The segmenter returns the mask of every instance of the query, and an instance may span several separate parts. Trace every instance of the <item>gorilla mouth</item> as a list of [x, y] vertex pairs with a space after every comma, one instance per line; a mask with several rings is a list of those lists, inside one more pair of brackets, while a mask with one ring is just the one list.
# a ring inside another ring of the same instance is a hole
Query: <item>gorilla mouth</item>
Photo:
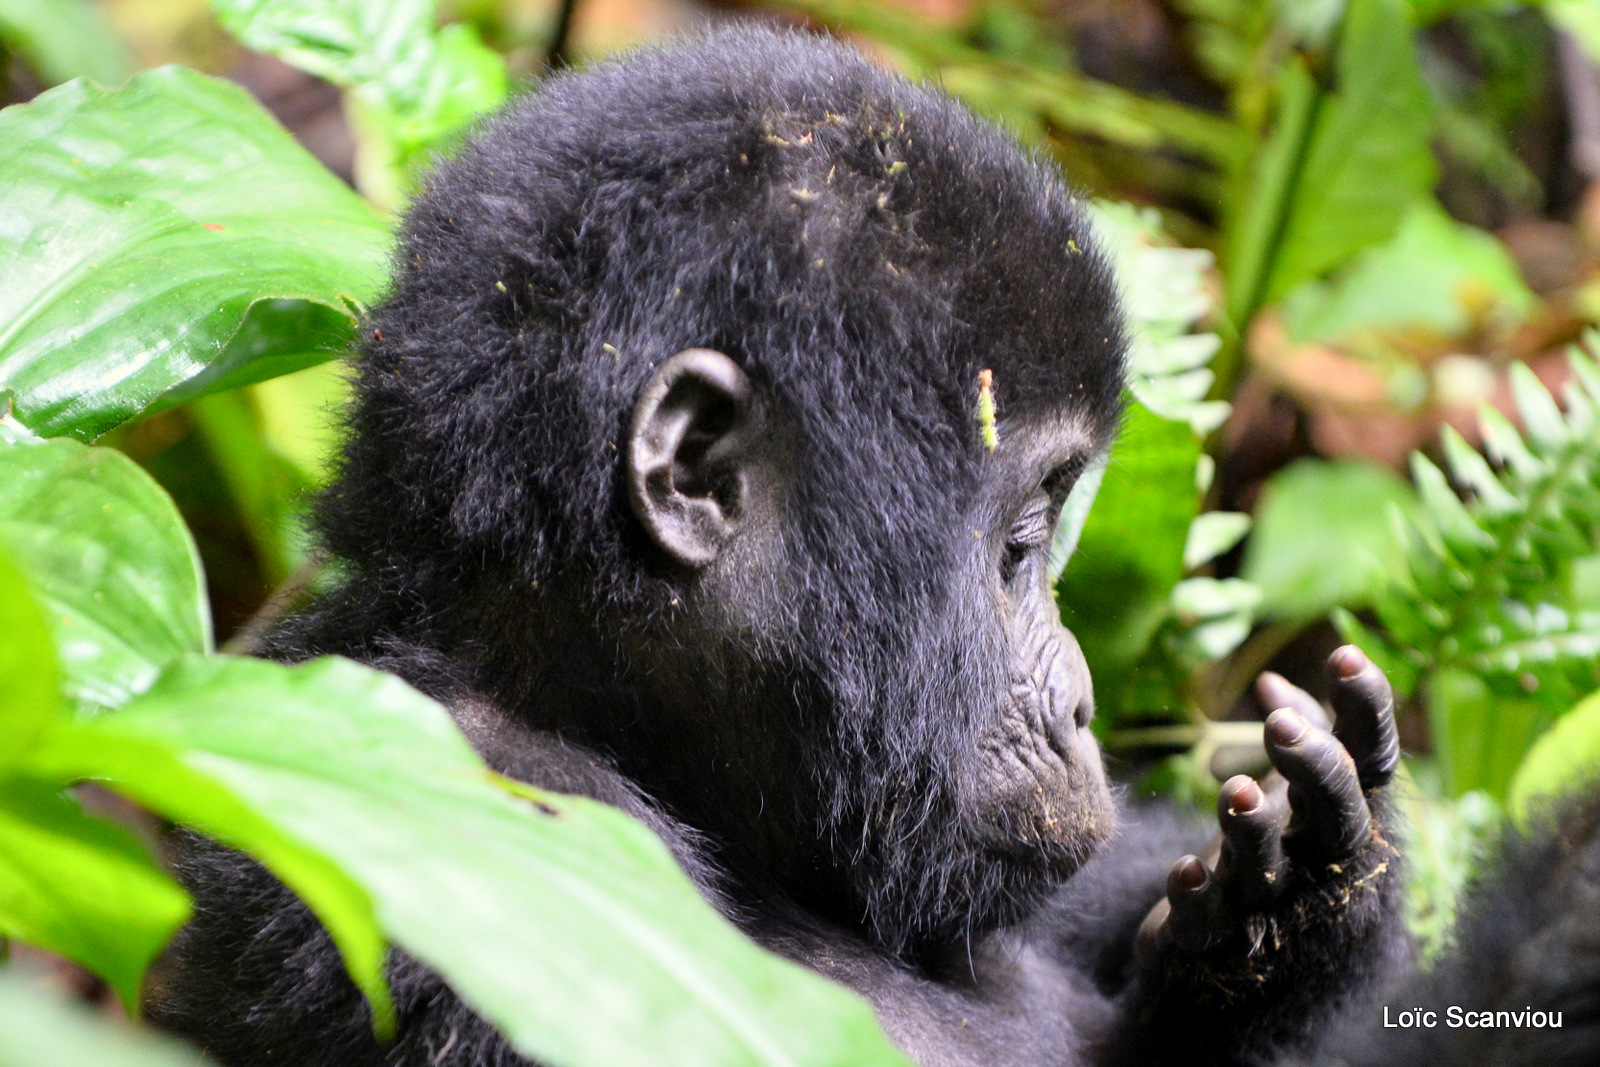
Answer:
[[1007, 768], [1006, 783], [978, 813], [977, 830], [986, 850], [1006, 860], [1044, 866], [1063, 876], [1069, 874], [1114, 833], [1115, 808], [1099, 765], [1087, 767], [1081, 750], [1063, 752], [1052, 739], [1048, 757], [1029, 761], [1026, 776], [1018, 776], [1016, 763]]

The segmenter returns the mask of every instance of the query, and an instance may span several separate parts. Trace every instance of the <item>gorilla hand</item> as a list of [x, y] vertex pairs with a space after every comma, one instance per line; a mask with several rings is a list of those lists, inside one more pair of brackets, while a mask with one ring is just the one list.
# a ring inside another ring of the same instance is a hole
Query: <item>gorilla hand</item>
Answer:
[[[1262, 674], [1256, 689], [1264, 706], [1274, 708], [1264, 726], [1265, 749], [1276, 770], [1260, 783], [1240, 774], [1223, 785], [1218, 804], [1222, 833], [1203, 857], [1185, 856], [1170, 869], [1165, 898], [1149, 913], [1139, 932], [1138, 956], [1148, 961], [1169, 951], [1182, 955], [1234, 951], [1255, 958], [1268, 939], [1278, 946], [1309, 918], [1338, 922], [1325, 906], [1351, 902], [1358, 889], [1392, 879], [1392, 849], [1382, 832], [1381, 796], [1400, 758], [1392, 692], [1384, 674], [1355, 646], [1343, 646], [1330, 657], [1328, 665], [1336, 719], [1330, 732], [1326, 715], [1314, 699], [1276, 674]], [[1323, 907], [1307, 909], [1303, 897], [1317, 890]]]

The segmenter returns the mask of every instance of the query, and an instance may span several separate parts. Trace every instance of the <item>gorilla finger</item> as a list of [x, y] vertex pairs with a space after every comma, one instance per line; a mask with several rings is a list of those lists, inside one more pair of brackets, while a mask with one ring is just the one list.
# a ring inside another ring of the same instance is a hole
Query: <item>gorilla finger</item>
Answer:
[[1395, 771], [1401, 754], [1395, 720], [1393, 692], [1384, 673], [1355, 645], [1345, 645], [1329, 656], [1328, 667], [1332, 688], [1332, 701], [1336, 715], [1334, 733], [1354, 758], [1362, 787], [1369, 790], [1388, 784]]
[[1136, 935], [1134, 949], [1136, 961], [1142, 965], [1148, 965], [1158, 958], [1166, 940], [1166, 922], [1171, 913], [1170, 902], [1164, 896], [1150, 911], [1141, 923]]
[[1248, 776], [1238, 775], [1224, 784], [1219, 797], [1219, 818], [1223, 832], [1222, 854], [1216, 869], [1216, 878], [1222, 883], [1225, 896], [1236, 911], [1246, 913], [1262, 910], [1281, 893], [1286, 867], [1282, 844], [1285, 804], [1281, 796], [1274, 798]]
[[1261, 706], [1269, 713], [1279, 708], [1288, 707], [1293, 709], [1313, 725], [1326, 729], [1331, 726], [1327, 713], [1319, 702], [1308, 693], [1275, 672], [1265, 671], [1258, 676], [1256, 683], [1256, 693]]
[[1291, 830], [1298, 836], [1309, 833], [1321, 858], [1330, 862], [1342, 860], [1358, 850], [1370, 834], [1370, 815], [1352, 757], [1338, 740], [1326, 732], [1311, 726], [1290, 709], [1280, 709], [1268, 717], [1264, 730], [1268, 757], [1289, 782], [1289, 796], [1292, 818]]
[[1167, 883], [1167, 899], [1170, 909], [1164, 925], [1168, 937], [1175, 946], [1187, 952], [1202, 952], [1221, 941], [1231, 929], [1231, 918], [1228, 914], [1220, 880], [1194, 855], [1182, 857], [1170, 870]]

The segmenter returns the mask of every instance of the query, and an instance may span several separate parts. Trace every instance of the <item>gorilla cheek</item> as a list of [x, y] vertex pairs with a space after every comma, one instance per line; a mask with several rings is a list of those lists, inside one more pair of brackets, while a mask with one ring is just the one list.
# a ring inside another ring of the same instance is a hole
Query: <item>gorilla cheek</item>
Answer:
[[986, 795], [979, 812], [990, 840], [1005, 852], [1055, 853], [1075, 865], [1112, 832], [1113, 809], [1098, 746], [1088, 727], [1093, 707], [1092, 686], [1086, 664], [1074, 638], [1049, 612], [1033, 611], [1020, 620], [1012, 644], [1015, 653], [1010, 685], [996, 722], [983, 741], [984, 779], [979, 788]]

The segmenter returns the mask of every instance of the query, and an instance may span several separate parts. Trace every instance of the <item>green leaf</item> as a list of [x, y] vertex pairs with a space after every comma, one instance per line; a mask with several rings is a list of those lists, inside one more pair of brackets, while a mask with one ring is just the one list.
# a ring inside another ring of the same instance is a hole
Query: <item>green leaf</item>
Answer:
[[1413, 452], [1410, 464], [1414, 483], [1430, 522], [1451, 551], [1471, 554], [1475, 550], [1491, 550], [1495, 548], [1494, 537], [1479, 526], [1450, 486], [1443, 473], [1420, 452]]
[[1183, 561], [1186, 569], [1196, 568], [1212, 560], [1233, 548], [1251, 530], [1252, 518], [1248, 514], [1236, 512], [1207, 512], [1197, 516], [1189, 528], [1183, 554]]
[[1511, 365], [1509, 376], [1518, 411], [1521, 416], [1529, 437], [1538, 445], [1547, 449], [1557, 449], [1567, 443], [1571, 435], [1559, 407], [1531, 369], [1526, 364], [1518, 362]]
[[127, 457], [112, 450], [85, 446], [67, 439], [42, 443], [0, 445], [0, 546], [15, 562], [43, 606], [61, 656], [67, 695], [79, 700], [115, 707], [153, 683], [161, 668], [183, 653], [208, 649], [212, 638], [197, 550], [169, 496]]
[[349, 394], [348, 368], [339, 363], [328, 363], [258, 384], [251, 391], [260, 418], [262, 438], [293, 466], [301, 480], [310, 485], [323, 485], [329, 476], [341, 436], [339, 426], [340, 414]]
[[1405, 759], [1396, 781], [1401, 808], [1408, 830], [1406, 856], [1409, 877], [1406, 886], [1407, 927], [1418, 943], [1418, 959], [1426, 965], [1451, 944], [1460, 893], [1480, 869], [1484, 849], [1502, 823], [1500, 807], [1482, 791], [1471, 791], [1458, 798], [1442, 797], [1435, 765], [1413, 757]]
[[144, 72], [117, 91], [75, 81], [0, 113], [0, 265], [0, 389], [12, 391], [17, 419], [40, 435], [91, 438], [128, 419], [211, 388], [249, 380], [254, 362], [282, 359], [300, 367], [334, 353], [315, 349], [350, 341], [355, 302], [372, 300], [384, 282], [387, 233], [372, 210], [301, 148], [242, 88], [180, 67]]
[[6, 1038], [0, 1045], [0, 1067], [205, 1067], [209, 1062], [196, 1050], [170, 1038], [112, 1020], [77, 1003], [71, 1003], [49, 994], [14, 970], [0, 969], [0, 1031]]
[[1188, 425], [1160, 418], [1139, 405], [1130, 408], [1123, 433], [1112, 453], [1095, 506], [1082, 533], [1078, 548], [1055, 590], [1064, 620], [1078, 637], [1095, 677], [1127, 667], [1143, 650], [1168, 610], [1168, 596], [1183, 575], [1183, 549], [1198, 506], [1194, 475], [1200, 444]]
[[1502, 326], [1516, 326], [1537, 303], [1506, 248], [1490, 234], [1451, 219], [1431, 198], [1412, 208], [1390, 241], [1362, 252], [1331, 282], [1308, 281], [1287, 296], [1283, 313], [1292, 340], [1308, 341], [1344, 338], [1372, 329], [1422, 328], [1447, 336], [1460, 336], [1485, 317], [1493, 317]]
[[1251, 582], [1237, 578], [1217, 579], [1206, 577], [1197, 577], [1184, 580], [1175, 586], [1172, 595], [1173, 608], [1182, 616], [1198, 620], [1208, 620], [1253, 611], [1262, 601], [1262, 591]]
[[1323, 104], [1314, 118], [1265, 294], [1268, 302], [1307, 279], [1318, 277], [1365, 248], [1390, 238], [1410, 208], [1432, 187], [1437, 167], [1430, 147], [1434, 113], [1416, 52], [1413, 32], [1405, 5], [1397, 0], [1352, 0], [1347, 9], [1336, 53], [1336, 91]]
[[1204, 436], [1224, 422], [1231, 409], [1227, 403], [1206, 400], [1215, 378], [1208, 366], [1221, 345], [1216, 334], [1194, 330], [1214, 309], [1210, 288], [1214, 262], [1210, 252], [1173, 246], [1163, 232], [1157, 212], [1112, 202], [1098, 201], [1091, 206], [1096, 235], [1115, 268], [1130, 328], [1130, 390], [1141, 404], [1163, 418], [1187, 421], [1198, 435]]
[[118, 84], [130, 76], [131, 68], [126, 52], [97, 5], [84, 0], [0, 0], [0, 39], [25, 57], [36, 73], [51, 85], [82, 76], [107, 84]]
[[1507, 514], [1519, 510], [1521, 506], [1515, 496], [1504, 487], [1487, 462], [1453, 427], [1446, 425], [1441, 431], [1441, 441], [1453, 477], [1457, 483], [1471, 490], [1481, 509], [1490, 514]]
[[21, 778], [0, 779], [0, 933], [65, 956], [106, 979], [130, 1008], [137, 1003], [140, 983], [146, 968], [190, 913], [187, 896], [135, 838], [121, 827], [86, 815], [77, 803], [64, 799], [56, 788]]
[[1273, 475], [1265, 487], [1240, 573], [1264, 591], [1263, 612], [1304, 621], [1321, 617], [1336, 606], [1361, 607], [1369, 604], [1374, 592], [1403, 569], [1405, 546], [1390, 515], [1395, 507], [1408, 516], [1416, 512], [1415, 498], [1403, 481], [1385, 469], [1365, 462], [1301, 459]]
[[1600, 692], [1589, 696], [1556, 722], [1530, 749], [1517, 769], [1509, 789], [1509, 803], [1514, 816], [1525, 822], [1539, 799], [1564, 794], [1576, 787], [1600, 781]]
[[1173, 589], [1171, 602], [1178, 621], [1191, 629], [1182, 635], [1180, 646], [1186, 653], [1203, 661], [1216, 660], [1229, 653], [1249, 636], [1255, 612], [1262, 599], [1262, 590], [1250, 581], [1236, 578], [1222, 579], [1195, 577], [1180, 582]]
[[[92, 719], [35, 764], [55, 775], [98, 775], [145, 805], [247, 849], [303, 895], [335, 933], [363, 932], [362, 904], [396, 943], [440, 972], [471, 1006], [498, 1025], [522, 1053], [553, 1065], [698, 1064], [902, 1064], [865, 1005], [833, 984], [755, 947], [707, 905], [653, 833], [605, 804], [524, 790], [540, 799], [530, 804], [491, 784], [491, 777], [440, 707], [393, 678], [346, 661], [326, 659], [291, 668], [261, 661], [212, 657], [187, 659], [127, 708]], [[316, 890], [340, 872], [364, 890], [345, 899], [346, 913], [331, 911]], [[285, 843], [327, 861], [322, 872], [283, 861]]]
[[1409, 13], [1402, 0], [1350, 0], [1339, 34], [1329, 92], [1296, 53], [1284, 70], [1279, 121], [1233, 195], [1227, 238], [1230, 315], [1242, 329], [1259, 305], [1271, 302], [1305, 281], [1324, 275], [1362, 250], [1388, 240], [1409, 210], [1430, 191], [1437, 168], [1429, 145], [1434, 126], [1431, 99], [1419, 65]]
[[0, 739], [0, 771], [25, 753], [42, 730], [48, 725], [61, 699], [59, 689], [59, 668], [48, 625], [20, 570], [0, 550], [0, 633], [6, 636], [0, 643]]
[[481, 115], [503, 104], [510, 88], [504, 59], [481, 42], [470, 25], [458, 24], [438, 29], [435, 0], [213, 0], [212, 6], [222, 24], [249, 47], [273, 55], [337, 85], [352, 89], [366, 112], [395, 147], [401, 165], [410, 165], [413, 156], [441, 146]]
[[[785, 8], [798, 10], [831, 27], [875, 38], [918, 76], [929, 77], [979, 111], [1041, 138], [1047, 125], [1147, 152], [1166, 147], [1210, 161], [1221, 161], [1236, 152], [1237, 133], [1231, 124], [1215, 114], [1159, 97], [1135, 93], [1102, 80], [1081, 76], [1039, 52], [1052, 49], [1042, 20], [1026, 19], [1031, 37], [1028, 62], [973, 45], [971, 33], [936, 25], [896, 6], [857, 0], [785, 0]], [[986, 7], [984, 34], [993, 44], [994, 12], [1020, 15], [1019, 7], [1004, 8]]]
[[1553, 24], [1572, 36], [1593, 62], [1600, 62], [1600, 5], [1591, 0], [1545, 0], [1542, 6], [1546, 15]]
[[234, 505], [247, 530], [267, 584], [276, 587], [303, 561], [302, 540], [295, 535], [301, 530], [296, 520], [309, 485], [301, 472], [265, 442], [253, 396], [245, 391], [239, 390], [202, 397], [188, 408], [210, 457], [227, 486]]
[[1434, 746], [1449, 793], [1456, 797], [1478, 788], [1497, 799], [1504, 799], [1525, 752], [1549, 722], [1540, 701], [1500, 688], [1493, 688], [1480, 676], [1454, 669], [1444, 669], [1436, 674], [1429, 688], [1429, 712]]

